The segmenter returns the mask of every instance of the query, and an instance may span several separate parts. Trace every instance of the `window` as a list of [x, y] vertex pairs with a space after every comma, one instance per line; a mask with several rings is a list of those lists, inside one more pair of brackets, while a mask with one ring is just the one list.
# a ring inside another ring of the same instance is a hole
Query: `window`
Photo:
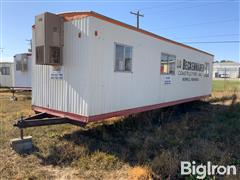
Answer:
[[205, 66], [204, 73], [206, 77], [209, 77], [209, 73], [210, 69], [209, 63], [205, 63]]
[[174, 76], [175, 72], [176, 55], [175, 57], [175, 55], [171, 55], [163, 53], [161, 55], [161, 74], [173, 74]]
[[127, 72], [131, 72], [132, 70], [132, 47], [124, 45], [116, 44], [115, 45], [115, 71]]
[[27, 60], [25, 57], [24, 59], [18, 60], [16, 62], [16, 71], [23, 71], [21, 72], [26, 71], [27, 71]]
[[22, 69], [22, 62], [19, 60], [17, 60], [16, 63], [16, 71], [21, 71]]
[[27, 71], [28, 67], [28, 61], [25, 57], [22, 61], [23, 61], [22, 64], [22, 71]]
[[1, 74], [4, 75], [10, 75], [10, 67], [2, 67], [1, 70]]

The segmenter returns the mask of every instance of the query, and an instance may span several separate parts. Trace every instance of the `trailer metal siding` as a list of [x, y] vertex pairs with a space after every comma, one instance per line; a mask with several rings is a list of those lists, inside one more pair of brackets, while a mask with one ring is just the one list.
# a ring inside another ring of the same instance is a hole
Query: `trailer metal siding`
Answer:
[[[136, 27], [122, 22], [97, 13], [93, 11], [89, 11], [85, 12], [72, 12], [62, 13], [58, 15], [61, 16], [66, 20], [64, 21], [70, 21], [75, 19], [79, 19], [85, 17], [89, 17], [89, 16], [97, 18], [110, 23], [132, 30], [139, 32], [151, 37], [168, 42], [175, 44], [179, 46], [185, 47], [202, 53], [207, 54], [211, 56], [215, 56], [214, 55], [196, 48], [189, 46], [185, 44], [174, 41], [158, 35], [142, 29]], [[35, 25], [33, 25], [33, 28], [35, 28]]]
[[[32, 87], [33, 95], [32, 104], [43, 107], [71, 113], [83, 115], [88, 117], [88, 82], [89, 84], [88, 75], [88, 68], [89, 64], [88, 57], [88, 49], [89, 23], [89, 18], [88, 17], [79, 19], [64, 23], [64, 36], [63, 59], [64, 59], [63, 66], [64, 77], [63, 80], [50, 79], [51, 66], [43, 65], [37, 65], [33, 62], [33, 89]], [[33, 58], [35, 63], [35, 46], [33, 49]], [[78, 38], [78, 33], [81, 32], [81, 38]], [[34, 29], [33, 31], [33, 45], [34, 43]]]
[[[213, 60], [213, 56], [205, 52], [169, 41], [156, 38], [141, 32], [127, 28], [103, 19], [92, 16], [82, 16], [77, 19], [75, 18], [64, 22], [64, 35], [63, 62], [64, 76], [63, 80], [50, 79], [51, 66], [45, 65], [36, 65], [33, 62], [33, 95], [32, 104], [36, 109], [56, 113], [62, 116], [66, 116], [75, 114], [77, 119], [83, 117], [89, 117], [90, 122], [102, 117], [110, 117], [114, 115], [127, 114], [134, 111], [139, 112], [151, 109], [180, 103], [198, 99], [207, 96], [211, 93], [211, 68], [208, 78], [201, 78], [196, 82], [182, 82], [182, 76], [178, 75], [177, 68], [175, 68], [176, 74], [171, 76], [171, 84], [163, 84], [165, 75], [160, 74], [161, 53], [166, 53], [176, 55], [177, 59], [185, 59], [200, 63], [210, 62], [210, 67]], [[115, 43], [125, 44], [133, 47], [132, 68], [132, 72], [114, 72], [115, 52]], [[35, 62], [35, 49], [33, 46], [33, 61]], [[34, 29], [33, 31], [33, 44], [34, 46]]]
[[5, 67], [9, 67], [10, 69], [10, 74], [8, 75], [2, 75], [0, 71], [0, 88], [1, 86], [4, 87], [12, 87], [13, 81], [13, 67], [14, 67], [12, 62], [0, 62], [0, 68]]
[[[207, 62], [212, 63], [213, 57], [207, 54], [200, 52], [168, 42], [159, 40], [145, 35], [139, 32], [129, 30], [125, 28], [102, 20], [91, 16], [90, 21], [90, 28], [93, 33], [96, 29], [99, 33], [99, 37], [91, 37], [90, 47], [91, 61], [91, 67], [90, 110], [90, 116], [139, 107], [179, 100], [194, 97], [207, 95], [211, 94], [211, 77], [201, 79], [197, 82], [182, 82], [181, 77], [176, 74], [171, 76], [172, 82], [170, 85], [163, 85], [164, 77], [165, 76], [160, 74], [160, 67], [161, 53], [166, 53], [176, 55], [177, 59], [186, 59], [201, 63]], [[115, 57], [114, 53], [115, 43], [125, 44], [133, 47], [132, 73], [126, 72], [114, 72], [114, 65]], [[210, 70], [211, 75], [212, 70]]]

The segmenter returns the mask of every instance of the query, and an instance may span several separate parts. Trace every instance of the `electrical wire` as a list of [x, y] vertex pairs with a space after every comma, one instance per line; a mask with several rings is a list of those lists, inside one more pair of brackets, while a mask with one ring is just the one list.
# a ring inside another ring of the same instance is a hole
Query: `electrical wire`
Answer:
[[206, 44], [210, 43], [214, 44], [219, 43], [225, 43], [223, 44], [228, 43], [240, 43], [240, 41], [206, 41], [204, 42], [183, 42], [181, 43], [190, 44]]
[[192, 27], [200, 25], [211, 24], [221, 23], [228, 22], [239, 21], [239, 19], [225, 19], [227, 20], [216, 21], [212, 21], [199, 23], [186, 25], [176, 26], [169, 27], [163, 28], [154, 28], [157, 29], [162, 29], [160, 30], [165, 29], [171, 29], [188, 27]]
[[[172, 9], [171, 8], [169, 9], [162, 10], [156, 13], [159, 13], [157, 14], [164, 12], [168, 12], [166, 11], [172, 12], [174, 10], [185, 9], [198, 7], [202, 7], [216, 4], [221, 3], [223, 2], [216, 2], [214, 3], [210, 3], [198, 5], [191, 6], [185, 7], [179, 7]], [[155, 9], [160, 9], [168, 7], [173, 7], [177, 5], [175, 4], [179, 4], [178, 5], [181, 3], [182, 4], [186, 2], [178, 2], [176, 3], [175, 2], [173, 6], [172, 4], [174, 3], [171, 3], [171, 5], [163, 6], [153, 6], [139, 9], [135, 9], [135, 11], [143, 11]], [[156, 12], [151, 12], [153, 13], [145, 13], [148, 14], [152, 14]], [[191, 2], [187, 2], [188, 3], [193, 3]]]
[[[210, 3], [198, 5], [191, 6], [185, 7], [181, 7], [170, 9], [169, 9], [162, 10], [158, 12], [156, 13], [158, 14], [166, 12], [175, 12], [175, 10], [187, 9], [191, 8], [195, 8], [207, 6], [212, 5], [218, 4], [220, 2], [215, 2], [217, 3]], [[151, 12], [149, 13], [144, 13], [147, 14], [155, 14], [156, 12]], [[155, 9], [159, 8], [161, 7], [155, 7]], [[151, 8], [154, 9], [154, 7]]]
[[160, 5], [162, 6], [153, 6], [139, 9], [135, 9], [141, 11], [145, 10], [158, 9], [169, 7], [171, 7], [176, 6], [174, 5], [182, 3], [184, 2], [180, 2], [178, 3], [174, 3], [175, 4], [173, 5], [172, 6], [173, 3], [171, 3], [171, 5], [166, 5], [164, 6]]
[[192, 38], [190, 39], [195, 38], [205, 38], [220, 37], [235, 36], [239, 36], [240, 34], [217, 34], [215, 35], [207, 35], [197, 36], [183, 37], [175, 37], [175, 39], [189, 39]]

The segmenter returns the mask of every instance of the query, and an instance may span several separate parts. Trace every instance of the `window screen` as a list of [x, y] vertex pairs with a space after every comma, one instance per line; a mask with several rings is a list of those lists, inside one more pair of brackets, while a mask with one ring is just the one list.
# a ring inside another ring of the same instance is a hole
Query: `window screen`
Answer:
[[22, 71], [22, 62], [19, 60], [17, 60], [16, 63], [16, 71]]
[[206, 77], [209, 77], [209, 73], [210, 69], [209, 63], [205, 63], [205, 66], [204, 73]]
[[124, 45], [116, 44], [115, 45], [115, 71], [122, 71], [131, 72], [132, 70], [132, 47]]
[[10, 75], [10, 67], [2, 67], [1, 70], [1, 74], [4, 75]]
[[174, 76], [175, 72], [176, 57], [175, 55], [171, 55], [163, 53], [161, 55], [161, 70], [160, 68], [161, 74], [173, 74]]
[[18, 60], [16, 62], [16, 71], [23, 71], [21, 72], [26, 71], [27, 71], [27, 60], [25, 57], [24, 59]]
[[22, 71], [27, 71], [28, 67], [28, 62], [26, 58], [25, 57], [22, 61]]

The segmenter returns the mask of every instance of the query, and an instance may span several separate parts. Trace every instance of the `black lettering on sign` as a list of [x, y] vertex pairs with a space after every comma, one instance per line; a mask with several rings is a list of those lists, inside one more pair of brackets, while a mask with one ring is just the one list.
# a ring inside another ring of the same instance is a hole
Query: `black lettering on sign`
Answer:
[[183, 60], [183, 70], [185, 70], [198, 71], [203, 72], [204, 70], [204, 64], [194, 62], [188, 61], [184, 59]]

